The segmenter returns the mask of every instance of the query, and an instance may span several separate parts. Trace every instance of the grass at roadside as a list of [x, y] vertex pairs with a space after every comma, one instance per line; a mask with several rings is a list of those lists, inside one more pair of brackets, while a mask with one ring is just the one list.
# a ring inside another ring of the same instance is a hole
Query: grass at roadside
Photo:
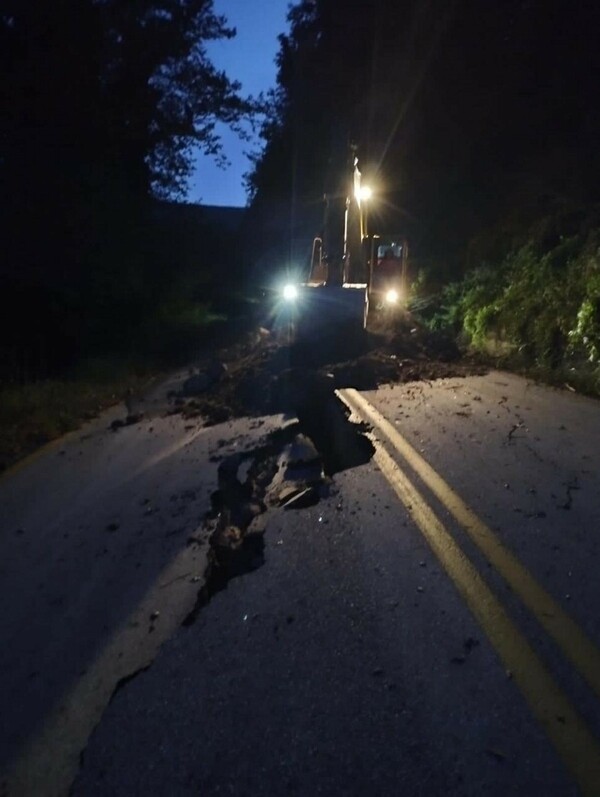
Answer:
[[131, 391], [135, 393], [142, 391], [156, 373], [136, 371], [116, 362], [111, 370], [105, 361], [95, 375], [93, 368], [87, 367], [85, 372], [70, 379], [45, 380], [21, 385], [11, 384], [0, 386], [0, 472], [46, 443], [78, 427], [85, 421], [94, 418], [104, 409], [120, 402]]
[[256, 307], [252, 297], [231, 294], [216, 311], [202, 304], [194, 310], [192, 301], [165, 311], [139, 329], [135, 338], [125, 341], [122, 347], [127, 353], [108, 355], [82, 361], [63, 377], [23, 382], [0, 382], [0, 472], [45, 444], [77, 428], [109, 407], [122, 402], [126, 396], [142, 394], [152, 381], [164, 378], [175, 369], [213, 355], [220, 349], [233, 343], [256, 323]]

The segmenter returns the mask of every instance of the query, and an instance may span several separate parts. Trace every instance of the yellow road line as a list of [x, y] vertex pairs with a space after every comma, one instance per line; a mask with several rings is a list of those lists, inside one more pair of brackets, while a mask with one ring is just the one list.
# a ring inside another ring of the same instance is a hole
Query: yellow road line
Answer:
[[524, 696], [533, 714], [542, 725], [559, 755], [586, 797], [597, 797], [600, 793], [600, 745], [530, 646], [527, 640], [510, 620], [503, 607], [431, 509], [391, 456], [373, 436], [376, 451], [374, 458], [386, 478], [425, 537], [431, 548], [454, 583], [462, 597], [492, 643], [505, 667], [509, 670]]
[[399, 452], [459, 523], [473, 541], [556, 643], [564, 654], [587, 681], [598, 697], [600, 697], [600, 652], [579, 627], [534, 578], [512, 553], [504, 547], [497, 537], [401, 435], [369, 402], [354, 389], [338, 390], [338, 394], [351, 410], [370, 422], [387, 437], [394, 448]]

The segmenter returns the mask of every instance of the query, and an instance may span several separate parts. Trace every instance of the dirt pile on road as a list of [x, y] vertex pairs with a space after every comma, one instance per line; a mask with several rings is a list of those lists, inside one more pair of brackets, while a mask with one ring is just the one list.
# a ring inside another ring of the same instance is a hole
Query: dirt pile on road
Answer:
[[293, 345], [279, 343], [265, 331], [254, 333], [236, 345], [219, 352], [212, 361], [200, 364], [184, 385], [180, 394], [176, 397], [173, 412], [181, 412], [188, 417], [202, 416], [207, 424], [219, 423], [233, 417], [250, 416], [289, 411], [297, 412], [300, 408], [340, 387], [353, 387], [364, 390], [375, 389], [382, 384], [429, 380], [484, 372], [482, 367], [463, 359], [454, 342], [405, 321], [388, 328], [371, 330], [360, 338], [339, 335], [313, 344]]

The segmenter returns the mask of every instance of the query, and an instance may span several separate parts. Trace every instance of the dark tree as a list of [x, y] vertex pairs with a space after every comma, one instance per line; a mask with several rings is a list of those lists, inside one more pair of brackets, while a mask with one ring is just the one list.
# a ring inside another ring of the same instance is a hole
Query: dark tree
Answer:
[[596, 47], [600, 18], [597, 4], [564, 0], [412, 0], [341, 3], [330, 0], [303, 0], [290, 9], [290, 34], [281, 38], [278, 88], [273, 97], [277, 111], [264, 130], [265, 148], [250, 179], [254, 213], [272, 220], [274, 197], [292, 220], [285, 231], [303, 234], [301, 218], [346, 168], [348, 143], [356, 144], [363, 172], [377, 189], [379, 200], [373, 207], [373, 224], [386, 228], [404, 226], [413, 243], [413, 254], [435, 264], [445, 274], [457, 273], [464, 267], [470, 240], [501, 220], [517, 225], [519, 218], [528, 223], [554, 206], [598, 200], [600, 118], [596, 96], [600, 65], [600, 48]]
[[[39, 341], [53, 329], [56, 358], [76, 356], [92, 339], [99, 345], [124, 338], [123, 323], [131, 327], [155, 307], [169, 282], [165, 269], [173, 263], [170, 284], [175, 283], [180, 241], [174, 241], [168, 258], [153, 217], [153, 199], [181, 197], [198, 148], [219, 158], [221, 145], [214, 125], [220, 121], [235, 127], [250, 116], [255, 103], [240, 96], [239, 86], [213, 65], [206, 53], [206, 42], [235, 35], [223, 17], [215, 14], [210, 0], [0, 0], [0, 230], [4, 255], [0, 268], [4, 279], [3, 296], [23, 317], [40, 323]], [[6, 334], [20, 340], [23, 332], [12, 325]], [[44, 345], [38, 359], [52, 360]]]
[[183, 191], [191, 169], [193, 147], [218, 156], [221, 147], [214, 127], [217, 120], [236, 126], [251, 111], [251, 104], [240, 97], [237, 84], [215, 68], [206, 53], [206, 41], [234, 36], [223, 17], [213, 14], [212, 0], [138, 0], [61, 0], [50, 5], [42, 0], [2, 0], [0, 7], [2, 138], [0, 142], [5, 170], [18, 163], [20, 168], [32, 157], [43, 161], [47, 156], [74, 153], [81, 161], [101, 163], [127, 178], [135, 189], [169, 195]]

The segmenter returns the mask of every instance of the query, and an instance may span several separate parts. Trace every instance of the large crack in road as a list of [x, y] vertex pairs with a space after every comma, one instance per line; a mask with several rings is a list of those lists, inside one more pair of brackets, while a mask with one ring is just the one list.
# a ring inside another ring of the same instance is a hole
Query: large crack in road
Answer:
[[[335, 490], [334, 474], [367, 463], [374, 453], [365, 428], [349, 420], [347, 408], [336, 399], [335, 390], [341, 387], [375, 388], [382, 383], [467, 374], [478, 367], [456, 362], [448, 355], [434, 361], [427, 353], [426, 344], [409, 329], [400, 335], [351, 341], [338, 340], [317, 350], [282, 346], [259, 336], [258, 340], [223, 353], [223, 361], [214, 359], [194, 369], [179, 391], [169, 391], [167, 414], [180, 413], [188, 420], [206, 426], [220, 423], [230, 418], [285, 413], [289, 419], [282, 428], [266, 435], [261, 442], [233, 455], [216, 452], [209, 458], [218, 464], [218, 489], [211, 495], [211, 508], [187, 542], [189, 547], [204, 550], [206, 564], [193, 607], [186, 612], [180, 624], [190, 626], [216, 593], [224, 589], [230, 581], [265, 564], [265, 535], [271, 506], [292, 512], [314, 504]], [[148, 658], [118, 678], [106, 703], [151, 665], [160, 647], [160, 643]]]
[[[296, 416], [281, 428], [270, 433], [260, 445], [222, 458], [218, 466], [218, 488], [211, 496], [211, 509], [206, 515], [197, 533], [188, 538], [188, 545], [203, 545], [207, 538], [209, 546], [204, 577], [194, 605], [180, 624], [185, 627], [191, 626], [217, 593], [225, 589], [231, 580], [256, 570], [265, 563], [265, 536], [270, 507], [281, 507], [285, 510], [294, 511], [316, 503], [335, 489], [333, 478], [336, 473], [366, 463], [375, 451], [365, 433], [367, 428], [350, 420], [348, 410], [333, 393], [333, 380], [319, 378], [312, 381], [308, 390], [306, 380], [297, 383], [302, 389], [286, 389], [291, 411]], [[137, 677], [149, 669], [158, 653], [158, 648], [151, 660], [117, 681], [108, 704]], [[85, 748], [79, 756], [79, 770], [84, 766]]]
[[[298, 420], [269, 435], [268, 441], [259, 447], [225, 458], [218, 467], [219, 490], [212, 496], [212, 510], [203, 521], [209, 532], [210, 550], [204, 584], [199, 593], [196, 605], [184, 621], [185, 626], [191, 625], [213, 595], [225, 588], [231, 579], [254, 570], [264, 564], [264, 536], [269, 505], [278, 505], [288, 509], [300, 509], [315, 503], [329, 492], [332, 478], [337, 472], [363, 464], [373, 456], [374, 449], [362, 425], [350, 421], [346, 407], [332, 393], [325, 392], [321, 383], [310, 393], [304, 388], [295, 395], [300, 398], [295, 407]], [[245, 478], [240, 478], [241, 472], [245, 472]]]
[[186, 417], [202, 417], [207, 424], [221, 423], [231, 418], [285, 412], [304, 403], [303, 397], [330, 392], [334, 388], [352, 387], [362, 390], [375, 389], [382, 384], [430, 380], [487, 372], [486, 368], [475, 362], [464, 360], [453, 341], [415, 325], [409, 316], [400, 318], [390, 326], [367, 332], [361, 337], [334, 334], [309, 346], [306, 342], [291, 344], [277, 342], [269, 333], [254, 335], [197, 365], [192, 371], [180, 391], [172, 394], [172, 412], [182, 413]]

